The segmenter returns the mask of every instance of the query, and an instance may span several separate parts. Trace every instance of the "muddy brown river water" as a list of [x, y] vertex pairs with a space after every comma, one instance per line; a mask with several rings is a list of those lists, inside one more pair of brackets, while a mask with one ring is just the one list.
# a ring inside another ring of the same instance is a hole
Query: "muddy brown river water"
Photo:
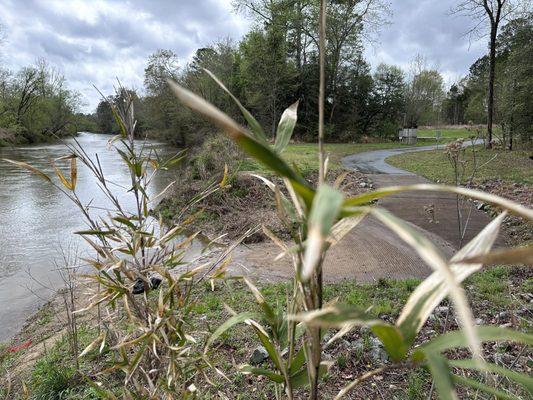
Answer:
[[[62, 281], [56, 269], [55, 263], [61, 260], [61, 249], [78, 248], [81, 254], [89, 251], [81, 239], [72, 233], [78, 230], [86, 228], [78, 209], [56, 189], [36, 175], [0, 160], [0, 342], [6, 341], [20, 329], [26, 319], [58, 289], [62, 287]], [[82, 132], [77, 139], [92, 158], [97, 153], [108, 180], [127, 187], [129, 183], [128, 172], [117, 153], [107, 145], [110, 136]], [[27, 162], [42, 169], [51, 176], [55, 175], [48, 160], [57, 158], [68, 153], [64, 143], [9, 147], [0, 148], [0, 159], [8, 158]], [[81, 199], [97, 207], [109, 207], [107, 199], [99, 192], [95, 180], [84, 167], [79, 166], [77, 192]], [[149, 190], [153, 193], [158, 193], [172, 180], [171, 173], [166, 175], [159, 175]], [[148, 140], [147, 145], [156, 148], [163, 157], [173, 155], [178, 150], [158, 142]], [[116, 189], [126, 209], [133, 208], [134, 202], [132, 196], [122, 189]], [[98, 215], [105, 212], [94, 208], [91, 213]]]

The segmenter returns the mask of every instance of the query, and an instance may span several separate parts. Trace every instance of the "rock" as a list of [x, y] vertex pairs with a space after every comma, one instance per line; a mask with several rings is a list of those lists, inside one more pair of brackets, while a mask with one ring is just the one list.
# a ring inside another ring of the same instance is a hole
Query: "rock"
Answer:
[[484, 321], [482, 318], [477, 318], [475, 321], [476, 325], [483, 325]]
[[449, 312], [449, 307], [447, 306], [440, 306], [435, 308], [435, 313], [440, 314], [445, 314]]
[[[133, 288], [132, 291], [133, 294], [140, 294], [144, 293], [145, 289], [143, 280], [140, 278], [138, 278], [135, 283]], [[150, 278], [149, 290], [150, 289], [157, 289], [160, 285], [162, 282], [161, 278], [154, 276]]]
[[365, 334], [369, 334], [371, 330], [370, 329], [368, 326], [364, 326], [360, 328], [360, 332], [363, 336]]
[[364, 350], [364, 343], [363, 339], [357, 339], [352, 345], [354, 350], [357, 352], [363, 352]]
[[262, 346], [257, 346], [259, 347], [255, 348], [250, 359], [250, 364], [255, 365], [261, 364], [263, 362], [268, 359], [269, 356], [267, 350]]
[[504, 312], [500, 312], [497, 317], [498, 317], [499, 320], [505, 319], [509, 318], [510, 314], [508, 311], [502, 311]]
[[378, 338], [374, 337], [371, 337], [370, 340], [370, 346], [374, 348], [375, 347], [383, 347], [382, 343], [381, 342]]
[[378, 362], [387, 362], [388, 360], [388, 355], [384, 349], [382, 344], [380, 340], [374, 337], [373, 336], [370, 340], [370, 344], [371, 348], [369, 353], [371, 358], [375, 361]]
[[370, 350], [370, 357], [375, 361], [384, 363], [388, 361], [388, 356], [384, 349], [379, 348], [375, 348]]
[[361, 188], [365, 188], [369, 185], [365, 182], [360, 182], [359, 185]]

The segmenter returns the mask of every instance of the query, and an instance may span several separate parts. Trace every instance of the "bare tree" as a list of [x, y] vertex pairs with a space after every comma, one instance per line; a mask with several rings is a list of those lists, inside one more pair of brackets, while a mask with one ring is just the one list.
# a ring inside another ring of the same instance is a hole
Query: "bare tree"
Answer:
[[519, 8], [519, 0], [515, 1], [511, 0], [462, 0], [456, 7], [452, 9], [452, 13], [467, 16], [473, 19], [477, 23], [466, 33], [472, 36], [476, 36], [485, 37], [487, 30], [487, 23], [490, 27], [489, 38], [489, 63], [488, 86], [487, 123], [487, 133], [486, 148], [492, 148], [493, 128], [494, 101], [495, 66], [496, 62], [496, 41], [499, 29], [502, 23]]

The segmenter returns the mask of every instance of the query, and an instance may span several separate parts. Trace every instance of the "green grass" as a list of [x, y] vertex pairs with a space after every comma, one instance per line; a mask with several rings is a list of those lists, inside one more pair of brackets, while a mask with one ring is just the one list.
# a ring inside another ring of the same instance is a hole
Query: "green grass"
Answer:
[[[489, 179], [499, 179], [511, 182], [533, 184], [533, 161], [529, 159], [531, 152], [523, 151], [488, 150], [476, 145], [476, 156], [478, 169], [475, 175], [474, 183], [479, 183]], [[410, 171], [434, 181], [445, 183], [453, 183], [454, 179], [453, 169], [443, 149], [411, 153], [392, 156], [385, 160], [392, 165]], [[470, 177], [473, 166], [472, 149], [466, 149], [465, 154], [465, 179]]]
[[[44, 399], [87, 400], [100, 398], [94, 390], [75, 370], [66, 337], [55, 344], [34, 366], [30, 376], [26, 381], [34, 399]], [[386, 313], [393, 321], [397, 318], [407, 299], [420, 281], [416, 279], [401, 281], [382, 279], [372, 284], [360, 284], [353, 280], [326, 285], [324, 293], [326, 301], [337, 298], [340, 302], [350, 304], [359, 309], [368, 309], [373, 315], [383, 317]], [[211, 331], [230, 317], [224, 307], [225, 303], [238, 312], [247, 311], [259, 311], [260, 309], [246, 285], [241, 282], [229, 280], [224, 283], [218, 283], [213, 292], [208, 284], [195, 289], [198, 301], [193, 310], [193, 319], [190, 327], [193, 331], [204, 332]], [[477, 273], [465, 283], [470, 301], [474, 308], [488, 313], [487, 305], [479, 306], [489, 301], [491, 312], [496, 313], [505, 310], [517, 309], [521, 305], [520, 294], [532, 291], [533, 282], [531, 278], [519, 276], [521, 280], [518, 290], [511, 293], [509, 281], [518, 281], [513, 269], [506, 268], [495, 268]], [[233, 357], [239, 362], [246, 361], [252, 349], [259, 344], [249, 327], [241, 323], [222, 336], [222, 345], [229, 353], [231, 357], [224, 353], [213, 354], [217, 357], [217, 366], [233, 377], [234, 369], [232, 361]], [[287, 295], [290, 291], [290, 283], [268, 283], [258, 285], [266, 300], [273, 306], [284, 307]], [[406, 388], [407, 399], [423, 399], [424, 386], [429, 382], [429, 376], [424, 371], [413, 371], [409, 376]], [[81, 373], [86, 374], [96, 370], [111, 360], [105, 356], [99, 356], [96, 350], [81, 360]], [[248, 379], [237, 373], [232, 381], [220, 383], [227, 389], [230, 384], [232, 393], [242, 393], [243, 386], [249, 385]], [[361, 357], [354, 352], [341, 352], [333, 355], [339, 369], [353, 364], [354, 357]], [[81, 327], [80, 332], [81, 348], [85, 347], [97, 334], [94, 328]], [[105, 377], [108, 387], [118, 392], [122, 381], [122, 374]], [[11, 367], [13, 355], [0, 347], [0, 355], [5, 354], [0, 360], [1, 367]], [[370, 337], [370, 333], [366, 333], [362, 336], [367, 350]], [[150, 293], [151, 300], [157, 301], [157, 290]], [[244, 393], [242, 399], [255, 398]]]
[[[434, 127], [430, 128], [422, 128], [418, 129], [418, 137], [428, 137], [435, 138], [437, 130], [441, 132], [441, 138], [446, 139], [471, 138], [469, 137], [478, 136], [479, 132], [483, 136], [487, 130], [484, 128], [443, 128]], [[494, 134], [500, 134], [501, 131], [500, 127], [496, 126], [493, 128]]]
[[434, 138], [436, 136], [436, 132], [439, 131], [441, 132], [441, 137], [449, 139], [466, 138], [470, 137], [474, 134], [466, 128], [454, 129], [444, 129], [434, 128], [432, 129], [419, 129], [417, 133], [419, 137], [430, 137]]
[[[329, 156], [329, 170], [342, 169], [341, 159], [345, 156], [358, 153], [375, 150], [403, 147], [408, 147], [397, 142], [381, 142], [379, 143], [331, 143], [325, 145], [325, 149]], [[281, 156], [291, 165], [295, 163], [305, 176], [306, 175], [318, 170], [318, 147], [316, 143], [307, 143], [303, 144], [290, 144]], [[262, 166], [255, 161], [250, 159], [246, 159], [242, 166], [242, 170], [250, 170], [265, 173], [269, 173]], [[415, 146], [425, 146], [436, 143], [432, 140], [423, 140], [418, 142]]]

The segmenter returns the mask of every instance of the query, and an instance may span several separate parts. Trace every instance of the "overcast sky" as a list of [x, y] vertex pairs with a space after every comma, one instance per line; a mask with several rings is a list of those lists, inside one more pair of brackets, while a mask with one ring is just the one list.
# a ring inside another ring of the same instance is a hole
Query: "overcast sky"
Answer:
[[[117, 76], [127, 86], [142, 89], [143, 73], [147, 57], [159, 48], [172, 49], [177, 53], [182, 65], [186, 63], [197, 48], [228, 37], [238, 40], [249, 28], [250, 22], [233, 13], [230, 0], [0, 0], [0, 23], [5, 29], [5, 42], [1, 50], [3, 63], [13, 70], [33, 63], [39, 58], [45, 58], [64, 73], [71, 87], [82, 94], [85, 111], [93, 111], [99, 99], [93, 84], [108, 95]], [[381, 61], [406, 67], [417, 54], [423, 55], [431, 66], [437, 66], [448, 82], [452, 82], [468, 72], [468, 66], [486, 50], [485, 40], [471, 43], [461, 35], [468, 29], [470, 21], [447, 14], [457, 0], [392, 0], [391, 24], [382, 29], [375, 44], [366, 48], [367, 58], [374, 67]]]

